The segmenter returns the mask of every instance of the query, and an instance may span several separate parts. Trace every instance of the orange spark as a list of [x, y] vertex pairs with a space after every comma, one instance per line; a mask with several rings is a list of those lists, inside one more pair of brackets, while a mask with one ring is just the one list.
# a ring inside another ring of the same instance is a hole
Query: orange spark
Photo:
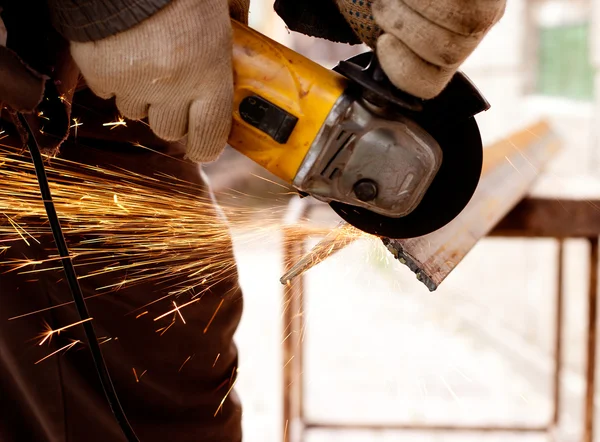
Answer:
[[65, 95], [62, 95], [62, 94], [58, 97], [61, 102], [63, 103], [67, 102], [66, 103], [70, 105], [72, 104], [66, 99]]
[[221, 300], [215, 311], [212, 316], [205, 328], [203, 332], [205, 334], [206, 334], [210, 326], [217, 314], [217, 313], [221, 307], [224, 302], [224, 299], [221, 299]]
[[160, 336], [164, 335], [168, 329], [170, 329], [175, 323], [175, 321], [172, 321], [169, 325], [160, 329], [156, 331], [157, 333], [161, 331]]
[[287, 339], [291, 338], [290, 337], [293, 333], [293, 331], [290, 331], [284, 338], [281, 343], [282, 345]]
[[520, 174], [522, 173], [519, 170], [514, 164], [508, 157], [509, 156], [505, 156], [505, 158], [507, 161], [515, 170], [516, 171]]
[[283, 369], [284, 368], [294, 359], [294, 355], [292, 355], [288, 361], [283, 365]]
[[186, 322], [177, 305], [175, 301], [172, 301], [173, 304], [175, 309], [177, 312], [183, 323], [186, 324]]
[[60, 334], [60, 332], [75, 326], [92, 320], [94, 318], [87, 318], [89, 319], [82, 320], [54, 330], [50, 330], [42, 335], [46, 335], [45, 336], [39, 344], [40, 346], [53, 335], [56, 334]]
[[36, 365], [41, 362], [47, 359], [63, 350], [67, 351], [71, 349], [76, 344], [82, 342], [78, 340], [77, 340], [75, 341], [74, 341], [70, 344], [68, 344], [53, 352], [41, 359], [37, 361], [34, 365]]
[[112, 130], [118, 126], [127, 126], [126, 122], [122, 117], [118, 117], [118, 120], [116, 121], [111, 122], [107, 123], [104, 123], [103, 126], [109, 126], [112, 128], [109, 130]]
[[[74, 301], [69, 301], [57, 305], [37, 310], [27, 313], [12, 317], [8, 318], [8, 320], [13, 320], [23, 318], [35, 314], [40, 313], [51, 310], [55, 308], [64, 306], [69, 305], [74, 303]], [[93, 295], [83, 298], [86, 300], [100, 296], [103, 296], [100, 294]], [[44, 262], [42, 261], [29, 261], [29, 265], [34, 264], [39, 264]]]
[[176, 308], [165, 313], [155, 318], [154, 321], [156, 321], [165, 317], [172, 313], [174, 313], [180, 309], [181, 309], [194, 303], [199, 301], [202, 298], [195, 298], [193, 300], [181, 305]]
[[118, 207], [127, 212], [130, 212], [119, 202], [117, 194], [114, 194], [113, 196], [113, 200], [115, 204]]
[[280, 183], [274, 181], [262, 176], [251, 173], [251, 175], [257, 178], [267, 182], [271, 184], [279, 186], [287, 190], [290, 190], [290, 187], [284, 185]]
[[232, 382], [235, 375], [239, 370], [238, 368], [234, 366], [232, 370], [232, 371], [229, 382], [231, 383]]
[[178, 372], [182, 372], [181, 371], [185, 365], [193, 356], [192, 354], [190, 357], [189, 355], [186, 359], [182, 364], [178, 370]]
[[83, 125], [83, 123], [79, 122], [77, 118], [73, 118], [73, 124], [69, 127], [75, 129], [74, 134], [75, 138], [77, 137], [78, 129], [78, 127]]
[[32, 239], [37, 243], [40, 244], [40, 241], [38, 240], [34, 237], [25, 229], [10, 217], [6, 214], [2, 213], [9, 221], [14, 228], [28, 246], [30, 246], [28, 242], [19, 231], [20, 230]]
[[227, 392], [223, 398], [214, 414], [214, 417], [216, 417], [218, 413], [221, 409], [225, 401], [233, 389], [235, 385], [237, 382], [237, 377], [234, 382], [231, 385]]
[[149, 311], [147, 310], [137, 315], [135, 319], [137, 319], [149, 313]]

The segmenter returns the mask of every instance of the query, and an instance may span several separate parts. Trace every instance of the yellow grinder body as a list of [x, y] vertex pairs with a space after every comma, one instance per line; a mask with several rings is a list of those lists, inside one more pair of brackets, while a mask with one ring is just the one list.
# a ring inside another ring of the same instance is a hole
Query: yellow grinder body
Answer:
[[420, 100], [396, 89], [381, 70], [375, 54], [369, 52], [339, 63], [334, 70], [330, 70], [240, 23], [233, 21], [233, 49], [234, 95], [232, 129], [228, 141], [231, 146], [301, 192], [328, 203], [345, 220], [359, 229], [373, 234], [394, 238], [419, 236], [441, 227], [460, 213], [473, 194], [480, 176], [482, 157], [481, 138], [473, 116], [490, 106], [463, 74], [457, 74], [443, 93], [433, 100]]
[[[286, 47], [253, 30], [234, 21], [233, 25], [234, 35], [233, 60], [235, 91], [234, 102], [233, 125], [229, 140], [231, 146], [286, 182], [292, 183], [301, 164], [334, 105], [347, 88], [348, 80], [335, 72], [327, 69]], [[248, 122], [250, 118], [277, 121], [278, 116], [285, 117], [284, 113], [298, 120], [289, 134], [284, 133], [282, 139], [289, 135], [284, 144], [278, 142], [263, 130]], [[258, 102], [256, 97], [260, 97], [269, 103]], [[244, 107], [249, 108], [244, 116]], [[254, 110], [255, 115], [247, 115]], [[247, 106], [241, 105], [246, 100]], [[271, 116], [267, 114], [280, 114]]]

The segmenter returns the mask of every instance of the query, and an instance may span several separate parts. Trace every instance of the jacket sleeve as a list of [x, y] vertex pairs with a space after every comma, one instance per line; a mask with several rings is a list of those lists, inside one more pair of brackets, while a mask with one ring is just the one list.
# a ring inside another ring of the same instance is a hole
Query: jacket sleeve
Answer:
[[99, 40], [126, 30], [148, 18], [173, 0], [48, 0], [54, 27], [69, 41], [85, 42]]
[[334, 0], [275, 0], [274, 9], [290, 30], [314, 37], [327, 39], [334, 42], [352, 44], [360, 44], [361, 42], [340, 12]]

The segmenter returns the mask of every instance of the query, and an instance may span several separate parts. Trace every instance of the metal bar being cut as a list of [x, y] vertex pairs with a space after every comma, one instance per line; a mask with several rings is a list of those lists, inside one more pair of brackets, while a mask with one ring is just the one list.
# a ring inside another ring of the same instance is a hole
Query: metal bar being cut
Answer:
[[545, 121], [541, 121], [484, 149], [484, 159], [482, 175], [479, 185], [471, 201], [461, 214], [446, 226], [430, 234], [417, 238], [397, 240], [382, 238], [383, 242], [399, 261], [408, 266], [431, 291], [435, 290], [478, 242], [492, 230], [500, 220], [525, 197], [542, 169], [558, 151], [560, 147], [560, 140]]

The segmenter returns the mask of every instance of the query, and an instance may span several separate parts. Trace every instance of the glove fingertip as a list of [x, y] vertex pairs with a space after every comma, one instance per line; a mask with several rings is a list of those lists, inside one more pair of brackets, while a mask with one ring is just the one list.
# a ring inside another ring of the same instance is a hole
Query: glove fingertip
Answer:
[[188, 134], [187, 143], [186, 157], [192, 161], [198, 163], [209, 163], [217, 160], [226, 147], [229, 130], [218, 133], [210, 133], [200, 134], [196, 133], [192, 136], [192, 132]]
[[120, 96], [116, 96], [116, 106], [120, 113], [125, 117], [132, 120], [139, 120], [144, 118], [148, 116], [148, 112], [149, 106], [145, 101], [137, 100], [132, 99], [129, 97], [124, 98]]
[[420, 57], [401, 41], [390, 34], [383, 34], [377, 41], [377, 52], [379, 61], [383, 70], [394, 85], [402, 91], [422, 99], [431, 99], [440, 94], [450, 81], [457, 69], [437, 66], [428, 62]]
[[188, 128], [188, 118], [189, 106], [187, 103], [172, 105], [151, 105], [148, 110], [148, 123], [153, 132], [160, 138], [167, 141], [177, 141], [183, 138], [187, 132]]
[[215, 112], [215, 108], [196, 103], [192, 105], [190, 113], [190, 126], [187, 143], [187, 156], [193, 161], [201, 163], [205, 163], [215, 161], [225, 149], [231, 128], [232, 120], [232, 115], [230, 109], [228, 113], [222, 112]]
[[233, 103], [233, 81], [224, 81], [218, 83], [219, 87], [213, 90], [213, 93], [196, 98], [191, 104], [189, 114], [189, 124], [187, 144], [187, 156], [194, 161], [200, 163], [208, 163], [216, 160], [226, 147], [232, 125]]

